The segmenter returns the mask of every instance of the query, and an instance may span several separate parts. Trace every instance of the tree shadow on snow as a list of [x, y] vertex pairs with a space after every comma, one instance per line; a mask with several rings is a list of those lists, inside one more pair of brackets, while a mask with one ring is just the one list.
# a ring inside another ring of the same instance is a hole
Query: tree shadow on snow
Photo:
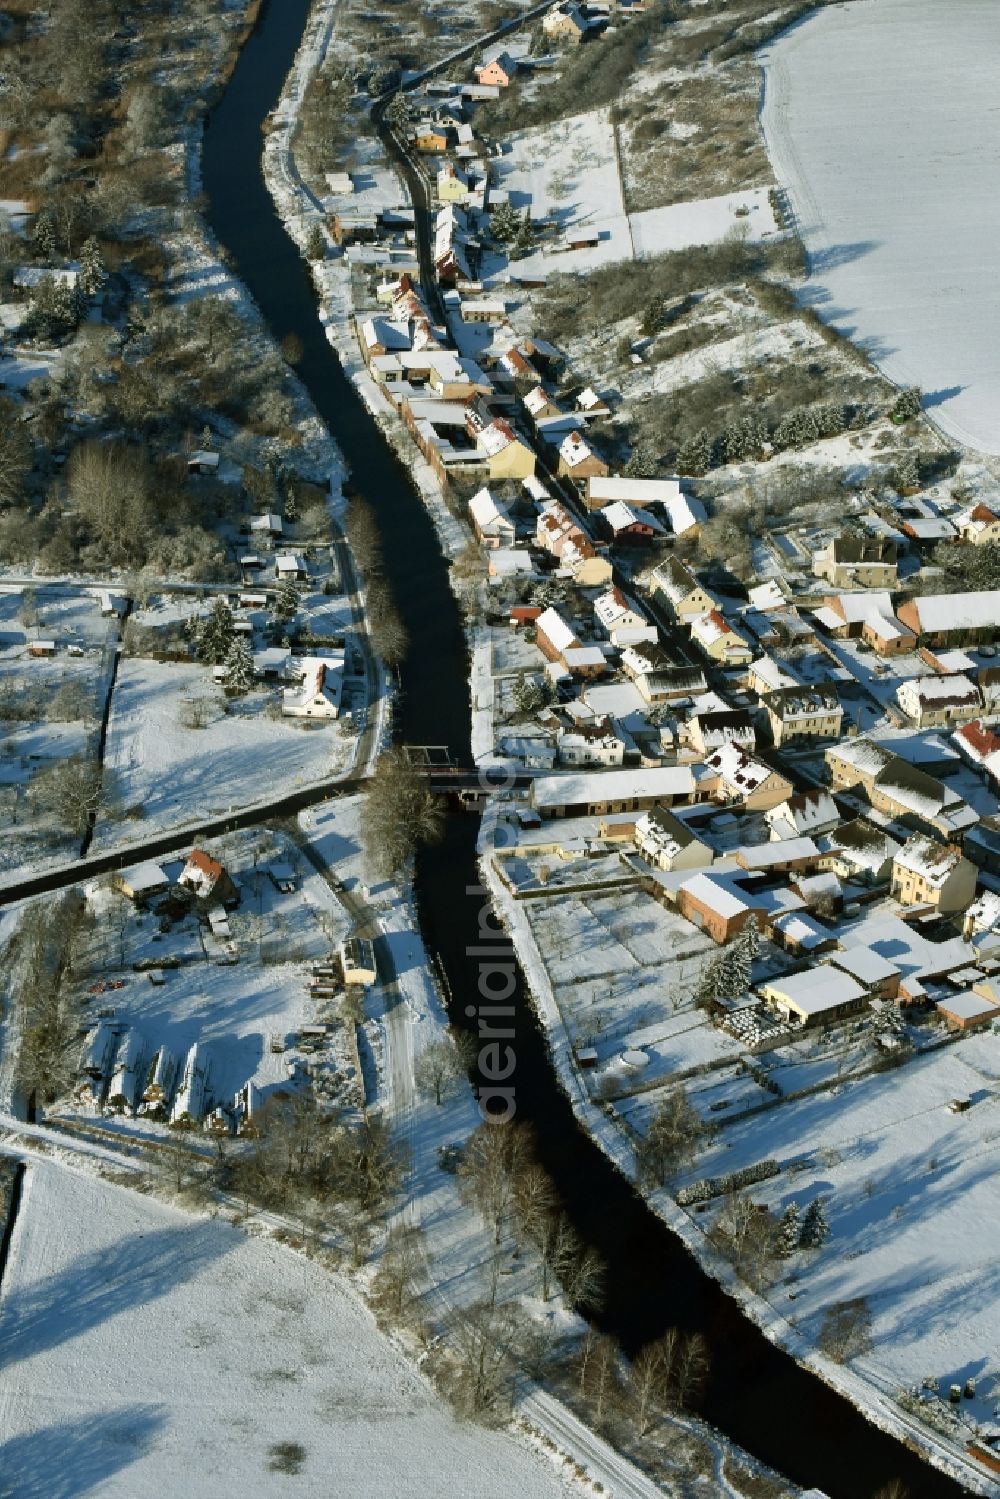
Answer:
[[204, 1267], [227, 1252], [233, 1240], [215, 1223], [196, 1223], [129, 1237], [117, 1244], [82, 1255], [59, 1272], [33, 1284], [13, 1289], [5, 1298], [0, 1316], [0, 1369], [80, 1337], [110, 1319], [156, 1299], [199, 1274]]
[[925, 409], [930, 409], [941, 405], [956, 398], [968, 387], [964, 385], [956, 385], [949, 387], [944, 387], [935, 391], [923, 393], [922, 404]]
[[165, 1420], [157, 1407], [136, 1405], [103, 1413], [96, 1413], [14, 1437], [0, 1445], [0, 1494], [5, 1499], [78, 1499], [93, 1493], [149, 1450]]

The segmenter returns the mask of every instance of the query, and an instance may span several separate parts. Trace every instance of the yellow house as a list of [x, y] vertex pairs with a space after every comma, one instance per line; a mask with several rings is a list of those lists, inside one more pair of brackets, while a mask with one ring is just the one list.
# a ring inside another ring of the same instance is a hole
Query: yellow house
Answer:
[[794, 687], [774, 691], [765, 697], [764, 704], [771, 727], [776, 747], [793, 738], [810, 737], [839, 738], [842, 726], [843, 709], [834, 690], [827, 687]]
[[497, 419], [478, 433], [477, 446], [486, 459], [488, 476], [491, 480], [514, 479], [521, 480], [533, 476], [535, 471], [535, 455], [528, 445], [522, 441], [508, 424], [501, 419]]
[[425, 125], [417, 128], [414, 139], [414, 144], [417, 151], [428, 153], [440, 153], [446, 151], [448, 143], [446, 135], [440, 130], [433, 126]]
[[956, 844], [943, 844], [922, 834], [914, 834], [893, 859], [891, 894], [903, 905], [930, 905], [943, 914], [964, 911], [974, 898], [977, 879], [977, 868], [964, 857]]
[[656, 568], [651, 575], [652, 589], [667, 600], [675, 616], [683, 620], [689, 620], [719, 608], [719, 600], [700, 584], [688, 568], [671, 556], [666, 562]]
[[440, 202], [461, 204], [465, 202], [469, 191], [467, 179], [457, 171], [454, 165], [449, 164], [441, 168], [437, 175], [437, 196]]

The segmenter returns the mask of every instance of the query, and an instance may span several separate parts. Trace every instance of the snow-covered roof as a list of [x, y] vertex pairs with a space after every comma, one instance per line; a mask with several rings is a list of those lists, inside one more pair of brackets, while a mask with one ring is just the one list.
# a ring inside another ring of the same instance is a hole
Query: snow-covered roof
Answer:
[[944, 1014], [962, 1020], [970, 1020], [996, 1013], [1000, 1016], [1000, 1010], [996, 1004], [983, 996], [967, 991], [937, 1003], [936, 1008]]
[[751, 588], [748, 592], [749, 603], [755, 608], [762, 611], [774, 608], [781, 608], [787, 606], [788, 600], [776, 580], [772, 579], [764, 583]]
[[763, 844], [745, 845], [739, 847], [736, 852], [737, 861], [747, 870], [766, 869], [802, 859], [819, 858], [819, 849], [811, 837], [801, 836], [778, 841], [771, 841]]
[[829, 960], [831, 964], [848, 973], [862, 983], [868, 985], [878, 984], [898, 974], [898, 969], [881, 954], [866, 946], [858, 945], [832, 954]]
[[717, 774], [725, 784], [743, 795], [750, 794], [775, 773], [770, 765], [756, 759], [734, 743], [725, 744], [706, 759], [705, 765], [711, 771]]
[[549, 606], [536, 621], [536, 628], [542, 632], [554, 648], [561, 653], [575, 645], [577, 640], [576, 634], [555, 608]]
[[897, 690], [897, 696], [903, 705], [909, 700], [922, 704], [953, 705], [978, 704], [980, 700], [977, 686], [965, 675], [941, 675], [917, 678], [904, 681]]
[[961, 851], [956, 845], [944, 845], [922, 834], [911, 836], [895, 857], [895, 864], [921, 876], [926, 882], [936, 888], [943, 887], [947, 880], [962, 861]]
[[572, 431], [564, 440], [559, 449], [560, 458], [570, 469], [578, 466], [592, 456], [592, 450], [590, 446], [578, 431]]
[[762, 987], [770, 997], [788, 1002], [795, 1010], [804, 1015], [815, 1015], [864, 998], [867, 991], [849, 974], [824, 966], [770, 981]]
[[169, 882], [164, 870], [153, 861], [146, 861], [122, 871], [121, 878], [133, 893], [138, 894], [146, 891], [163, 889]]
[[659, 503], [668, 507], [681, 497], [680, 482], [676, 479], [653, 480], [616, 476], [594, 476], [588, 480], [588, 499], [595, 508], [621, 501], [631, 505], [643, 506], [652, 503]]
[[507, 530], [513, 530], [513, 524], [508, 516], [497, 504], [496, 500], [487, 487], [483, 487], [470, 499], [468, 508], [471, 516], [481, 531], [493, 528]]
[[605, 771], [593, 774], [571, 774], [534, 779], [532, 790], [532, 800], [536, 806], [576, 805], [596, 802], [689, 796], [694, 790], [694, 776], [690, 766], [648, 768]]
[[658, 523], [648, 514], [640, 514], [623, 501], [612, 501], [602, 511], [602, 518], [611, 529], [616, 532], [627, 529], [636, 525], [647, 525], [656, 530], [662, 530]]
[[931, 595], [917, 598], [913, 602], [921, 633], [952, 632], [960, 629], [995, 628], [1000, 620], [1000, 590], [991, 590]]
[[701, 502], [694, 497], [679, 493], [676, 497], [665, 502], [665, 506], [671, 529], [676, 535], [682, 535], [705, 522], [707, 513]]
[[725, 918], [731, 918], [755, 907], [758, 903], [742, 889], [736, 877], [721, 872], [712, 874], [699, 872], [683, 882], [679, 889], [708, 909]]
[[890, 617], [893, 612], [891, 597], [889, 591], [868, 591], [852, 593], [847, 592], [837, 595], [836, 606], [843, 618], [838, 619], [838, 624], [861, 624], [875, 616]]

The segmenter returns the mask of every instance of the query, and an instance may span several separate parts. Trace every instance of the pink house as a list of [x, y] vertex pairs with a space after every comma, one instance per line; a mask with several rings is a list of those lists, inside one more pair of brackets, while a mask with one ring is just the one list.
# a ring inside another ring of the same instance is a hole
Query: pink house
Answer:
[[507, 54], [503, 53], [497, 57], [475, 68], [476, 79], [479, 84], [506, 87], [510, 84], [516, 71], [516, 64]]

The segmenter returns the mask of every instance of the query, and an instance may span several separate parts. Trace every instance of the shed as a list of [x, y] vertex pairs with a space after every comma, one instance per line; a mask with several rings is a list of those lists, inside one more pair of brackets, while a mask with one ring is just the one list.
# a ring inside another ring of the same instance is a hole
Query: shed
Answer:
[[148, 861], [117, 872], [112, 877], [112, 884], [114, 888], [134, 902], [150, 899], [166, 890], [170, 883], [169, 878], [160, 866], [152, 861]]

